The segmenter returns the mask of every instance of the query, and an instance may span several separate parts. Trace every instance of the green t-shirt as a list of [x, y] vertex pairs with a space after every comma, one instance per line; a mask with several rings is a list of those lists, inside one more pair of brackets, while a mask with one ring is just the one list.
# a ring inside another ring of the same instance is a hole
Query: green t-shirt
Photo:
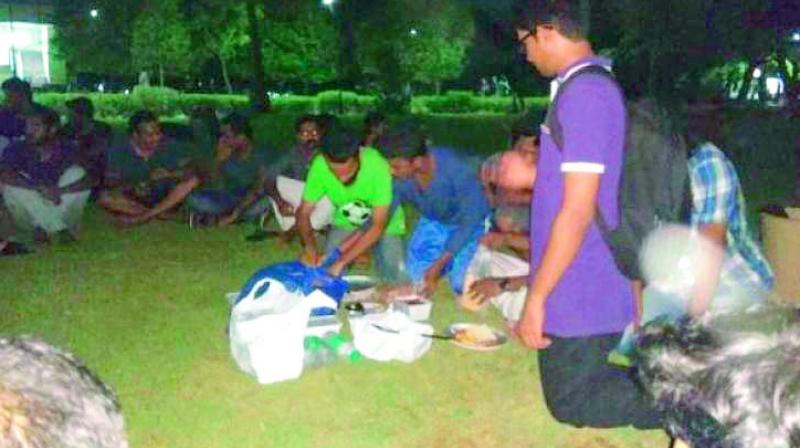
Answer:
[[[333, 225], [339, 229], [354, 230], [368, 218], [373, 207], [380, 206], [389, 207], [392, 201], [392, 178], [388, 162], [373, 148], [365, 147], [360, 150], [360, 168], [353, 183], [345, 187], [330, 169], [323, 155], [316, 156], [311, 162], [303, 195], [304, 201], [316, 202], [326, 195], [335, 208]], [[405, 231], [405, 218], [400, 207], [390, 218], [385, 233], [391, 235], [403, 235]]]

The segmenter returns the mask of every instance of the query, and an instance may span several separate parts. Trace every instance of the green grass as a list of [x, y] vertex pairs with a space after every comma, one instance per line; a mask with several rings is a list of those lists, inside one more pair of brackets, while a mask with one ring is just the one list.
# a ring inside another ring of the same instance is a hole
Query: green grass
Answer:
[[[661, 431], [609, 430], [576, 430], [556, 423], [547, 413], [539, 387], [534, 354], [511, 342], [493, 354], [470, 352], [438, 340], [424, 357], [412, 364], [363, 361], [355, 365], [336, 364], [306, 374], [296, 381], [264, 386], [237, 370], [230, 357], [224, 330], [228, 312], [223, 295], [240, 287], [252, 272], [267, 264], [295, 257], [298, 247], [282, 248], [273, 243], [254, 244], [243, 242], [244, 228], [190, 230], [180, 223], [158, 223], [130, 230], [115, 229], [100, 212], [90, 209], [79, 242], [70, 246], [39, 247], [35, 256], [0, 259], [0, 329], [7, 334], [35, 334], [76, 353], [119, 393], [133, 447], [397, 447], [654, 447], [667, 446]], [[439, 290], [432, 320], [437, 330], [458, 321], [485, 321], [495, 326], [502, 326], [495, 310], [472, 316], [456, 309], [445, 286]]]

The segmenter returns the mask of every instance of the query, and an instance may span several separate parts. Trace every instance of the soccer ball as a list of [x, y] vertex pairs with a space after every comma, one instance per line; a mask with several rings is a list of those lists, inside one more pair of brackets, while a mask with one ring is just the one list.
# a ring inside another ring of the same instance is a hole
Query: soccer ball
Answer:
[[359, 227], [365, 223], [372, 215], [372, 208], [362, 200], [356, 200], [355, 201], [348, 203], [341, 207], [343, 216], [355, 227]]

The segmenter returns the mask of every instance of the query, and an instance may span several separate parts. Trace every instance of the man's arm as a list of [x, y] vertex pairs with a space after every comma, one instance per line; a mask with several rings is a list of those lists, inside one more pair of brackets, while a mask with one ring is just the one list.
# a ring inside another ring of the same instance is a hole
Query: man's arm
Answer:
[[7, 168], [0, 168], [0, 184], [18, 187], [27, 189], [36, 190], [37, 187], [32, 181], [15, 170]]
[[525, 345], [537, 349], [546, 348], [550, 342], [543, 335], [544, 313], [544, 305], [548, 297], [576, 256], [594, 219], [601, 175], [593, 173], [567, 172], [565, 176], [564, 197], [562, 206], [553, 223], [550, 237], [540, 264], [532, 277], [523, 313], [516, 331]]
[[320, 256], [316, 245], [316, 241], [314, 237], [314, 233], [310, 218], [316, 204], [317, 203], [303, 200], [300, 206], [296, 212], [296, 226], [303, 247], [303, 251], [301, 255], [301, 261], [306, 264], [315, 265], [319, 264]]
[[241, 214], [263, 194], [265, 181], [267, 176], [264, 170], [260, 168], [257, 180], [253, 184], [241, 200], [231, 212], [231, 213], [220, 221], [218, 225], [227, 225], [232, 223], [238, 219]]
[[330, 270], [334, 275], [338, 275], [343, 269], [351, 263], [359, 256], [371, 248], [381, 238], [389, 220], [389, 206], [378, 206], [373, 208], [372, 221], [372, 225], [351, 245], [344, 251], [339, 260], [332, 265]]
[[693, 289], [688, 311], [690, 315], [695, 317], [700, 315], [709, 309], [713, 296], [717, 286], [725, 253], [727, 228], [725, 224], [719, 223], [700, 225], [698, 229], [701, 237], [707, 239], [699, 244], [713, 244], [712, 250], [703, 250], [702, 253], [705, 258], [702, 262], [702, 266], [698, 273], [698, 277]]

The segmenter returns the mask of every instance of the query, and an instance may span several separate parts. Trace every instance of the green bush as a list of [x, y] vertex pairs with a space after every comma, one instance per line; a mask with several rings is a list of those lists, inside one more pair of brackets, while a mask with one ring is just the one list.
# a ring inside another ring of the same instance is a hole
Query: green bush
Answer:
[[134, 109], [134, 111], [141, 108], [149, 110], [161, 116], [174, 116], [181, 112], [179, 105], [180, 94], [177, 90], [165, 87], [141, 86], [136, 86], [131, 95], [133, 103], [137, 105]]
[[[94, 103], [96, 114], [99, 118], [126, 117], [143, 108], [150, 109], [164, 117], [174, 117], [189, 114], [194, 106], [209, 106], [221, 111], [247, 108], [249, 104], [248, 96], [241, 95], [209, 94], [184, 94], [173, 89], [156, 87], [137, 87], [132, 94], [112, 93], [35, 93], [35, 101], [61, 112], [66, 113], [65, 102], [79, 96], [86, 96]], [[340, 108], [344, 114], [362, 114], [377, 107], [378, 97], [369, 95], [361, 95], [347, 91], [342, 91], [340, 100], [339, 91], [326, 91], [313, 96], [285, 95], [272, 98], [273, 112], [283, 114], [330, 113], [341, 115]], [[484, 97], [474, 96], [470, 91], [451, 91], [444, 95], [436, 96], [418, 96], [413, 98], [411, 104], [411, 112], [415, 114], [458, 114], [481, 113], [508, 113], [513, 111], [512, 97]], [[526, 98], [526, 106], [543, 107], [547, 104], [547, 97]]]
[[271, 104], [274, 112], [278, 113], [297, 114], [313, 113], [318, 109], [317, 98], [313, 96], [287, 95], [276, 97], [271, 99]]
[[362, 113], [367, 111], [375, 106], [375, 96], [359, 95], [350, 91], [332, 90], [334, 91], [324, 91], [317, 94], [318, 112], [323, 113]]

